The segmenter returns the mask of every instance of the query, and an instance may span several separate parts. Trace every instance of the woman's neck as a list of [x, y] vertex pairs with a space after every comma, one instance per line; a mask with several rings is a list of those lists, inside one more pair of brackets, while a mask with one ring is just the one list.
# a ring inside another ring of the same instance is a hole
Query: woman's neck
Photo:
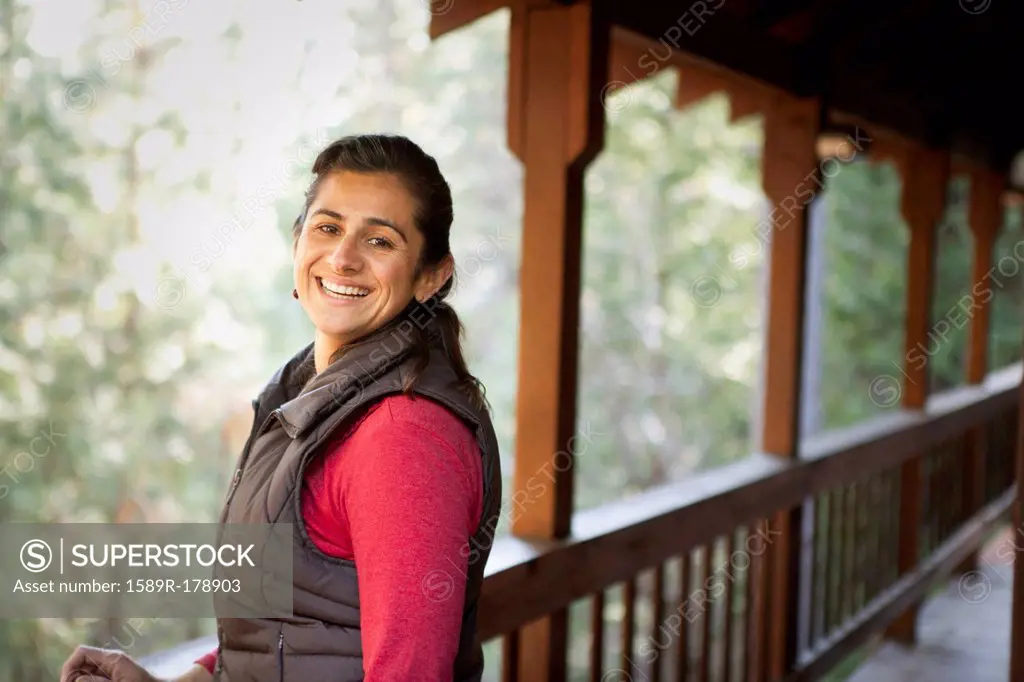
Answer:
[[314, 341], [314, 359], [315, 371], [317, 375], [321, 374], [329, 365], [333, 356], [344, 346], [344, 343], [333, 337], [328, 336], [317, 331]]
[[396, 318], [406, 313], [407, 309], [389, 320], [376, 330], [362, 337], [342, 338], [325, 334], [318, 329], [315, 334], [314, 341], [314, 355], [315, 371], [318, 376], [331, 364], [331, 359], [340, 350], [347, 345], [358, 342], [372, 334], [377, 333], [395, 323]]

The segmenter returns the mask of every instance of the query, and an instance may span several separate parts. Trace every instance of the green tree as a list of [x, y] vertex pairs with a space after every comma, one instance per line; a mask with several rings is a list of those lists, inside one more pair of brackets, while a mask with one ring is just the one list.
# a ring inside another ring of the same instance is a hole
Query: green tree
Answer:
[[892, 407], [893, 388], [902, 380], [904, 326], [906, 302], [906, 259], [909, 232], [900, 214], [901, 179], [893, 165], [855, 162], [842, 165], [825, 190], [824, 248], [825, 272], [823, 298], [823, 331], [820, 376], [837, 379], [820, 382], [823, 428], [839, 428], [866, 419]]
[[[60, 74], [56, 60], [34, 53], [30, 42], [17, 38], [30, 33], [31, 13], [11, 0], [3, 0], [3, 24], [4, 215], [3, 308], [6, 320], [0, 334], [4, 363], [0, 369], [0, 399], [7, 406], [0, 421], [0, 464], [5, 474], [0, 519], [22, 522], [209, 520], [216, 458], [194, 456], [218, 450], [216, 425], [192, 422], [178, 409], [197, 377], [205, 377], [212, 356], [190, 338], [197, 311], [195, 302], [176, 300], [175, 293], [159, 289], [161, 266], [140, 236], [140, 207], [150, 200], [156, 183], [139, 156], [146, 135], [165, 130], [172, 139], [179, 131], [170, 117], [144, 124], [136, 114], [147, 97], [147, 70], [160, 58], [160, 45], [133, 42], [134, 54], [120, 62], [104, 61], [111, 54], [98, 48], [103, 37], [98, 32], [85, 42], [83, 72], [70, 80]], [[77, 642], [104, 644], [123, 636], [124, 620], [115, 618], [89, 622], [50, 620], [7, 621], [0, 646], [12, 654], [0, 656], [14, 680], [48, 680]], [[148, 646], [161, 646], [197, 631], [194, 623], [165, 621], [149, 629]], [[123, 22], [111, 31], [118, 37], [131, 35], [141, 20], [137, 6], [107, 3], [105, 9]], [[128, 122], [123, 136], [113, 142], [96, 134], [101, 117], [120, 115]], [[33, 437], [52, 431], [55, 435], [53, 449], [40, 457], [26, 450]], [[107, 205], [99, 206], [104, 172], [116, 188]], [[119, 67], [116, 79], [109, 69], [111, 63]]]
[[763, 237], [754, 230], [764, 206], [759, 180], [760, 122], [728, 123], [728, 101], [720, 94], [680, 112], [672, 106], [678, 73], [669, 69], [612, 97], [604, 151], [587, 174], [580, 374], [580, 429], [590, 425], [596, 434], [578, 456], [576, 506], [583, 509], [744, 457], [751, 451], [750, 431], [762, 343], [759, 280], [766, 251]]

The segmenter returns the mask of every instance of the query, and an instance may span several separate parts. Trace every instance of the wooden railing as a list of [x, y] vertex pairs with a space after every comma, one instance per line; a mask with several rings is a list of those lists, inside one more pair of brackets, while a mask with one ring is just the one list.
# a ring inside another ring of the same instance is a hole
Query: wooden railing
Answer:
[[[530, 542], [515, 538], [499, 538], [492, 549], [480, 609], [479, 633], [490, 649], [500, 641], [500, 665], [489, 657], [488, 671], [499, 670], [503, 682], [518, 681], [519, 629], [533, 620], [568, 608], [577, 616], [584, 607], [590, 617], [570, 620], [570, 640], [580, 641], [575, 625], [586, 629], [584, 653], [570, 650], [570, 679], [613, 682], [686, 680], [724, 682], [766, 679], [767, 648], [791, 640], [798, 652], [787, 680], [811, 680], [819, 678], [925, 596], [930, 588], [969, 558], [1008, 509], [1015, 496], [1014, 464], [1021, 365], [991, 374], [984, 384], [935, 395], [922, 412], [898, 411], [875, 420], [806, 441], [798, 462], [756, 453], [743, 461], [574, 516], [571, 537], [560, 541]], [[773, 633], [769, 627], [770, 555], [775, 538], [764, 521], [782, 510], [804, 506], [800, 565], [795, 577], [799, 598], [797, 632]], [[901, 513], [901, 480], [907, 462], [921, 462], [915, 514]], [[900, 540], [917, 537], [917, 560], [910, 571], [899, 572]], [[907, 518], [915, 519], [913, 533], [900, 524]], [[189, 666], [191, 651], [180, 659], [181, 669]], [[163, 655], [162, 671], [174, 668]]]
[[[777, 512], [804, 505], [805, 517], [798, 582], [800, 603], [797, 632], [784, 635], [796, 643], [798, 654], [790, 679], [817, 679], [924, 596], [937, 580], [948, 575], [975, 550], [1013, 502], [1016, 416], [1021, 369], [1019, 365], [995, 373], [983, 384], [934, 396], [922, 413], [899, 412], [805, 442], [800, 461], [787, 461], [761, 454], [711, 472], [575, 516], [570, 539], [538, 544], [509, 538], [495, 543], [480, 609], [482, 638], [502, 638], [502, 680], [518, 680], [518, 629], [536, 618], [589, 602], [589, 650], [585, 679], [603, 682], [677, 680], [765, 680], [766, 651], [773, 643], [768, 621], [769, 565], [767, 559], [774, 539], [763, 521]], [[903, 463], [916, 460], [922, 462], [917, 520], [919, 546], [915, 568], [900, 575], [897, 559], [902, 532], [900, 498]], [[977, 509], [963, 474], [978, 456], [983, 460], [984, 497]], [[982, 450], [967, 449], [968, 436], [981, 428], [989, 435]], [[614, 610], [608, 594], [614, 589], [622, 594]], [[582, 679], [577, 664], [570, 679]]]

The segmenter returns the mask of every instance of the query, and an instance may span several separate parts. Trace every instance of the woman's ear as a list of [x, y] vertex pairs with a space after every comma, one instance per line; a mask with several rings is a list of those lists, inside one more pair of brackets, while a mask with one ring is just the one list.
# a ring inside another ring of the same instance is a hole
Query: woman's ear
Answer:
[[419, 278], [419, 282], [416, 287], [414, 295], [418, 302], [423, 303], [436, 294], [453, 275], [454, 271], [454, 257], [449, 253], [435, 266], [424, 269]]

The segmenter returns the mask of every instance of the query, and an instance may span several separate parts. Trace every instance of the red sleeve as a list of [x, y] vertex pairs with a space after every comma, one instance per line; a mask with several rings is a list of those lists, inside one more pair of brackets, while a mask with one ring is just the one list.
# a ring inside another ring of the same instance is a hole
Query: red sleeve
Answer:
[[415, 400], [404, 397], [389, 398], [344, 443], [345, 457], [336, 460], [340, 469], [340, 488], [334, 487], [348, 518], [358, 576], [365, 682], [387, 682], [412, 678], [424, 682], [451, 682], [461, 626], [468, 559], [466, 546], [482, 515], [482, 477], [479, 451], [469, 429], [448, 410], [426, 399]]
[[215, 650], [203, 656], [199, 659], [195, 661], [195, 663], [202, 666], [212, 675], [213, 675], [218, 653], [217, 648]]

